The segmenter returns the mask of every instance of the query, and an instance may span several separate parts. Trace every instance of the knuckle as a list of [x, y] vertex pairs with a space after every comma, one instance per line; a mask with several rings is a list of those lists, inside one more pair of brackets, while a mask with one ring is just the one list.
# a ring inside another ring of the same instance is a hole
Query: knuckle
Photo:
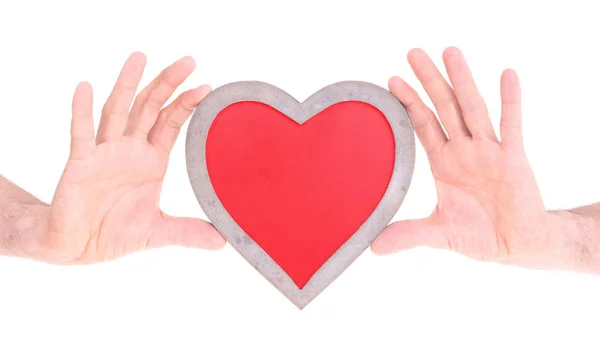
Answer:
[[158, 88], [162, 87], [160, 86], [167, 87], [170, 89], [175, 89], [180, 83], [176, 77], [172, 72], [171, 68], [166, 68], [160, 73], [159, 78], [159, 84]]
[[482, 106], [475, 102], [470, 101], [465, 103], [462, 105], [461, 110], [464, 115], [473, 116], [477, 116], [483, 113], [484, 113]]
[[179, 108], [187, 112], [193, 112], [197, 106], [196, 103], [190, 102], [191, 101], [182, 100], [179, 104]]
[[430, 110], [425, 107], [427, 106], [419, 107], [419, 105], [413, 105], [415, 106], [406, 107], [412, 124], [414, 129], [418, 130], [422, 129], [431, 122], [431, 117], [435, 117]]
[[121, 92], [135, 92], [135, 91], [137, 88], [137, 84], [135, 83], [128, 83], [121, 80], [118, 80], [116, 84], [116, 85], [115, 89]]
[[182, 123], [175, 117], [170, 116], [165, 119], [165, 123], [167, 127], [172, 128], [178, 129], [181, 128], [182, 124]]
[[502, 117], [500, 121], [500, 126], [507, 129], [511, 129], [516, 130], [520, 129], [521, 125], [520, 124], [517, 120], [513, 119], [510, 117]]
[[129, 111], [128, 109], [124, 108], [118, 108], [111, 105], [105, 105], [102, 110], [102, 117], [108, 118], [119, 117], [123, 117], [128, 115]]
[[146, 102], [144, 108], [147, 110], [151, 110], [153, 111], [160, 110], [163, 104], [163, 102], [157, 98], [151, 97]]

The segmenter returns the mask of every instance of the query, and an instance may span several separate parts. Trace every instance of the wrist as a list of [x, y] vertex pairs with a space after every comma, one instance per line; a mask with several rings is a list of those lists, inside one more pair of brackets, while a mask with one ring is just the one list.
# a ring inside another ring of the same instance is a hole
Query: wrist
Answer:
[[45, 228], [47, 218], [46, 217], [49, 206], [42, 202], [23, 203], [21, 202], [11, 202], [0, 207], [0, 255], [24, 257], [29, 257], [34, 251], [38, 242], [38, 238], [41, 228]]
[[550, 223], [551, 233], [555, 238], [558, 247], [562, 247], [565, 251], [558, 256], [556, 260], [560, 262], [559, 269], [589, 273], [600, 274], [600, 217], [596, 214], [576, 209], [572, 210], [550, 211], [551, 225]]

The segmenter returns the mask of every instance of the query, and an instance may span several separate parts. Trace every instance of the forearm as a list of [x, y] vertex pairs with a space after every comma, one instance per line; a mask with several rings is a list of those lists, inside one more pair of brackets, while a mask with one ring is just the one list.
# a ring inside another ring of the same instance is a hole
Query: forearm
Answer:
[[584, 206], [569, 210], [557, 211], [550, 211], [554, 221], [553, 226], [557, 232], [556, 235], [562, 235], [559, 241], [564, 243], [564, 247], [571, 250], [571, 257], [565, 265], [565, 269], [591, 273], [600, 274], [600, 203]]
[[27, 249], [35, 243], [35, 231], [41, 221], [41, 218], [48, 205], [36, 198], [34, 196], [20, 188], [0, 174], [0, 255], [12, 255], [23, 256], [27, 253]]

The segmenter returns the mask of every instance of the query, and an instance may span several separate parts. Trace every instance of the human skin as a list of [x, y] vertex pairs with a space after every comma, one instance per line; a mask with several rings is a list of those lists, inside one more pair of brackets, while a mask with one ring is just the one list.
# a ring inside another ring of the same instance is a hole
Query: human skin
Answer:
[[165, 69], [136, 96], [136, 92], [146, 64], [145, 55], [135, 52], [128, 58], [104, 107], [98, 129], [95, 135], [92, 111], [92, 88], [87, 82], [80, 83], [75, 90], [72, 107], [71, 140], [70, 156], [51, 202], [47, 204], [20, 188], [4, 177], [0, 175], [0, 254], [24, 257], [55, 264], [84, 264], [111, 260], [142, 250], [173, 245], [205, 249], [221, 249], [226, 242], [211, 224], [200, 219], [169, 216], [159, 208], [159, 198], [170, 154], [181, 127], [201, 100], [210, 92], [210, 87], [204, 85], [181, 93], [171, 104], [164, 106], [176, 89], [195, 70], [195, 61], [190, 57], [184, 57]]
[[[507, 69], [501, 77], [502, 110], [499, 140], [494, 132], [485, 104], [476, 87], [463, 55], [458, 49], [451, 47], [444, 52], [444, 60], [451, 84], [447, 83], [428, 56], [419, 49], [409, 52], [408, 60], [435, 107], [438, 117], [422, 101], [416, 92], [399, 77], [390, 78], [389, 89], [407, 108], [417, 135], [426, 151], [437, 188], [438, 202], [431, 215], [424, 219], [402, 221], [391, 224], [370, 247], [375, 254], [387, 254], [419, 246], [426, 246], [452, 250], [476, 259], [543, 269], [562, 269], [600, 274], [600, 204], [562, 211], [546, 211], [523, 147], [519, 83], [515, 72]], [[194, 60], [187, 56], [166, 69], [136, 97], [130, 110], [145, 64], [145, 56], [135, 52], [126, 62], [116, 85], [103, 110], [98, 133], [94, 135], [92, 116], [92, 91], [88, 83], [77, 86], [73, 102], [71, 154], [52, 201], [47, 205], [0, 175], [0, 254], [27, 257], [42, 261], [63, 264], [91, 263], [114, 259], [141, 250], [172, 245], [219, 250], [225, 242], [212, 225], [199, 219], [170, 217], [159, 209], [159, 196], [170, 152], [181, 127], [197, 105], [211, 90], [207, 85], [184, 92], [169, 106], [162, 106], [194, 68]]]
[[425, 52], [419, 49], [410, 50], [408, 61], [433, 104], [437, 114], [427, 107], [414, 89], [399, 77], [391, 77], [388, 88], [406, 107], [417, 135], [426, 152], [437, 190], [438, 202], [430, 215], [423, 219], [398, 221], [387, 227], [371, 246], [373, 253], [383, 255], [420, 246], [451, 250], [475, 259], [532, 268], [567, 270], [600, 274], [600, 203], [564, 211], [547, 211], [524, 151], [521, 121], [521, 94], [517, 74], [510, 69], [504, 71], [501, 77], [501, 107], [500, 140], [496, 135], [489, 117], [486, 105], [478, 90], [462, 52], [453, 46], [443, 52], [443, 60], [449, 79], [449, 84]]

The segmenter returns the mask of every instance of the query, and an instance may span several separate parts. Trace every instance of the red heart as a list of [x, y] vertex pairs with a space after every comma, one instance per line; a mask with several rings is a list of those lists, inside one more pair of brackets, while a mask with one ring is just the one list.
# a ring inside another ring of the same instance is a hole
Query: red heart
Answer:
[[324, 110], [301, 125], [268, 105], [251, 100], [229, 105], [218, 114], [209, 130], [206, 147], [206, 161], [211, 184], [224, 207], [241, 228], [287, 273], [300, 290], [318, 269], [353, 235], [372, 213], [382, 198], [388, 186], [393, 171], [395, 142], [389, 123], [378, 109], [364, 102], [349, 101], [336, 104]]

